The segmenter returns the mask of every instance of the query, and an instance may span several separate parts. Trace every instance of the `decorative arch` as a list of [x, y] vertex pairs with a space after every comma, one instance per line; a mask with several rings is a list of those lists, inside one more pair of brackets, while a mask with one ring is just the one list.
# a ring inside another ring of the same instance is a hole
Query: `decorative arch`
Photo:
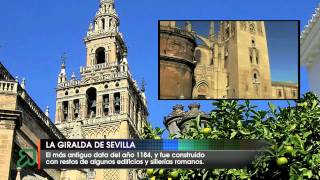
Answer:
[[203, 81], [200, 81], [196, 84], [195, 89], [194, 96], [199, 99], [206, 99], [208, 97], [209, 91], [209, 86], [206, 80], [201, 80]]
[[105, 48], [104, 47], [100, 47], [96, 50], [95, 54], [96, 58], [96, 64], [101, 64], [106, 62], [105, 52]]
[[88, 117], [94, 117], [96, 116], [97, 98], [97, 90], [93, 87], [89, 88], [86, 92], [87, 104], [87, 112]]
[[258, 70], [257, 69], [253, 69], [252, 74], [252, 78], [254, 82], [259, 82], [260, 78], [260, 74]]

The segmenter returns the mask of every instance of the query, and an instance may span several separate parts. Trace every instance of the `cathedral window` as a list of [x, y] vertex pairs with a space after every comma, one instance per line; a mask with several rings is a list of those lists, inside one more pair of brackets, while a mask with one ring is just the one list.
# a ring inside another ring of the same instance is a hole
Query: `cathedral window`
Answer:
[[114, 109], [116, 114], [119, 114], [120, 112], [120, 93], [115, 93], [114, 96]]
[[105, 60], [105, 48], [101, 47], [97, 49], [96, 52], [96, 64], [99, 64], [107, 62]]
[[102, 21], [102, 28], [104, 31], [105, 27], [105, 19], [100, 20]]
[[68, 101], [64, 101], [62, 104], [63, 119], [63, 121], [66, 121], [68, 118]]
[[73, 101], [74, 107], [74, 117], [77, 118], [79, 117], [80, 111], [80, 106], [79, 99], [77, 99]]
[[251, 43], [252, 43], [252, 47], [255, 47], [255, 40], [252, 40]]
[[250, 63], [253, 64], [253, 48], [249, 48], [249, 53]]
[[254, 72], [253, 75], [253, 83], [259, 83], [259, 76], [258, 72]]
[[97, 104], [96, 99], [96, 89], [92, 87], [88, 89], [86, 94], [87, 98], [87, 113], [88, 113], [87, 115], [91, 118], [96, 116], [96, 108]]
[[103, 107], [104, 115], [106, 115], [106, 117], [109, 113], [109, 95], [104, 95], [103, 98]]

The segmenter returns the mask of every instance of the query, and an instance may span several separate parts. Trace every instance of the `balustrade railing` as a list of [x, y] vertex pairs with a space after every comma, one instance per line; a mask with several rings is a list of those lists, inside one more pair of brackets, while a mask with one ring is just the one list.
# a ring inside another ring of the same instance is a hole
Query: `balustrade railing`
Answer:
[[110, 63], [105, 63], [93, 65], [92, 66], [80, 67], [80, 73], [85, 73], [97, 70], [102, 69], [113, 67], [118, 66], [117, 62], [114, 62]]
[[18, 83], [14, 81], [13, 82], [11, 81], [0, 81], [0, 93], [17, 93], [17, 89]]

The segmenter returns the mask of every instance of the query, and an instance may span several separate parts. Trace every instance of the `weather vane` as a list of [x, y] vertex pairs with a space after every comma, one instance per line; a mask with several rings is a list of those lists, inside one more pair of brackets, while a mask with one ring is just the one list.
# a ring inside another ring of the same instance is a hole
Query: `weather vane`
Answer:
[[66, 59], [67, 57], [65, 52], [64, 52], [61, 57], [62, 64], [66, 65], [64, 64], [66, 64]]
[[145, 92], [145, 84], [146, 86], [144, 78], [142, 78], [141, 89], [142, 92]]

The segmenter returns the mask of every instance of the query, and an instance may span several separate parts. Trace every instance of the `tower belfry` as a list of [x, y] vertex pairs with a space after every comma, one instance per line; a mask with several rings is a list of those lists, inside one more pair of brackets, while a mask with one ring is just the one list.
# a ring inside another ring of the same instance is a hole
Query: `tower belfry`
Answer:
[[122, 61], [127, 55], [127, 48], [124, 42], [122, 35], [119, 31], [119, 27], [120, 21], [115, 9], [114, 0], [100, 0], [99, 8], [92, 23], [90, 23], [87, 35], [84, 39], [85, 44], [87, 49], [87, 66], [91, 66], [106, 63], [110, 64], [119, 65]]
[[[120, 20], [116, 12], [114, 0], [100, 0], [99, 8], [95, 15], [93, 22], [89, 24], [89, 28], [84, 40], [86, 48], [86, 62], [84, 66], [80, 68], [80, 74], [81, 78], [77, 79], [75, 74], [72, 74], [71, 79], [67, 81], [65, 70], [65, 63], [62, 63], [58, 84], [56, 89], [57, 93], [55, 124], [64, 135], [68, 138], [103, 139], [121, 139], [140, 138], [143, 126], [146, 124], [148, 113], [146, 99], [143, 86], [140, 90], [137, 83], [133, 78], [128, 68], [127, 49], [125, 42], [122, 35], [119, 31]], [[87, 172], [91, 179], [120, 179], [118, 180], [136, 179], [135, 171], [131, 170], [100, 169]], [[68, 177], [75, 171], [67, 171], [62, 173], [62, 177]], [[81, 179], [83, 172], [79, 172], [77, 176]], [[76, 133], [81, 131], [81, 135]], [[94, 173], [94, 177], [90, 176]], [[60, 76], [63, 77], [60, 81]]]

